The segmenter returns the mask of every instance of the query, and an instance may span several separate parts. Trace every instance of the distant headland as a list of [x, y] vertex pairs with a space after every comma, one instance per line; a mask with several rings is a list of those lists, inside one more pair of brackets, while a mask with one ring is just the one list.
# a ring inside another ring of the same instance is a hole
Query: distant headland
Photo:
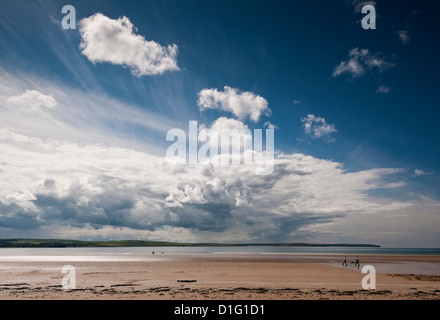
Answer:
[[232, 247], [255, 246], [297, 247], [365, 247], [369, 248], [374, 247], [380, 247], [379, 245], [371, 244], [347, 244], [343, 243], [335, 244], [321, 244], [299, 243], [217, 243], [187, 243], [165, 242], [151, 241], [135, 240], [113, 241], [89, 241], [73, 240], [51, 239], [0, 239], [0, 248], [50, 248], [99, 247], [203, 247], [210, 246]]

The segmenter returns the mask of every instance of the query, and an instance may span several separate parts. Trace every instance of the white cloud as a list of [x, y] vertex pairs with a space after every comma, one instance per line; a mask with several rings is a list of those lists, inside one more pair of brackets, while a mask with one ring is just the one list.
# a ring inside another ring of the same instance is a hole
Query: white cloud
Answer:
[[80, 31], [82, 38], [80, 46], [83, 54], [93, 63], [100, 62], [107, 62], [118, 65], [129, 67], [134, 75], [138, 76], [162, 74], [167, 71], [174, 71], [179, 70], [176, 59], [178, 48], [175, 44], [166, 46], [162, 46], [156, 42], [152, 41], [148, 41], [142, 36], [135, 33], [136, 29], [127, 17], [123, 17], [116, 20], [108, 17], [100, 13], [97, 13], [88, 18], [85, 18], [80, 21]]
[[403, 30], [398, 30], [400, 31], [396, 32], [403, 44], [405, 45], [409, 43], [411, 38], [408, 32], [409, 31]]
[[381, 212], [407, 207], [412, 204], [396, 201], [378, 202], [367, 194], [378, 188], [386, 188], [390, 184], [383, 179], [401, 171], [397, 169], [377, 169], [355, 172], [345, 172], [339, 163], [300, 154], [280, 155], [275, 159], [275, 172], [269, 176], [255, 176], [253, 166], [237, 166], [203, 165], [191, 166], [171, 165], [163, 157], [123, 148], [100, 145], [81, 145], [64, 141], [36, 139], [7, 129], [0, 129], [0, 152], [2, 156], [2, 178], [0, 183], [0, 227], [12, 228], [25, 220], [29, 228], [54, 225], [85, 229], [90, 225], [95, 229], [114, 227], [151, 231], [160, 230], [166, 227], [187, 229], [193, 233], [220, 234], [241, 228], [241, 237], [251, 239], [257, 235], [261, 238], [283, 235], [286, 229], [294, 230], [310, 223], [325, 222], [342, 215], [358, 213]]
[[[113, 239], [118, 238], [146, 238], [171, 241], [288, 241], [291, 233], [312, 224], [328, 223], [336, 219], [367, 213], [380, 213], [410, 207], [412, 203], [392, 199], [379, 199], [370, 191], [397, 187], [401, 180], [392, 178], [400, 169], [375, 169], [352, 172], [345, 171], [341, 163], [299, 154], [276, 154], [273, 175], [257, 176], [255, 172], [258, 164], [222, 166], [210, 163], [205, 165], [171, 165], [160, 152], [153, 154], [152, 147], [134, 148], [132, 144], [133, 138], [117, 128], [120, 123], [135, 124], [139, 129], [142, 123], [162, 135], [165, 142], [164, 119], [107, 98], [51, 84], [31, 77], [21, 80], [0, 71], [0, 232], [7, 237], [60, 237]], [[12, 95], [19, 96], [27, 86], [51, 96], [57, 101], [57, 107], [42, 118], [9, 106], [7, 99]], [[213, 122], [207, 130], [235, 129], [242, 130], [249, 129], [242, 121], [222, 117]], [[332, 129], [325, 128], [322, 118], [315, 117], [318, 126], [317, 135], [322, 137]]]
[[383, 85], [379, 87], [376, 92], [379, 93], [381, 93], [386, 94], [390, 92], [391, 88], [387, 86]]
[[238, 119], [243, 120], [248, 116], [253, 122], [258, 122], [262, 114], [266, 115], [270, 115], [271, 111], [268, 107], [268, 103], [266, 99], [252, 92], [241, 92], [237, 89], [226, 86], [222, 92], [215, 89], [204, 89], [199, 92], [198, 97], [198, 105], [201, 111], [207, 109], [220, 109], [224, 111], [232, 112]]
[[252, 140], [251, 130], [250, 132], [249, 127], [239, 120], [223, 117], [219, 117], [212, 123], [210, 127], [208, 127], [204, 124], [200, 124], [200, 130], [199, 137], [204, 141], [208, 135], [209, 137], [213, 132], [218, 137], [220, 142], [222, 130], [236, 130], [243, 133], [247, 132], [249, 133], [248, 138]]
[[298, 100], [294, 99], [293, 101], [294, 105], [296, 105], [302, 103], [302, 100]]
[[220, 117], [213, 122], [211, 126], [211, 130], [215, 130], [219, 136], [222, 130], [231, 130], [236, 129], [240, 131], [244, 130], [249, 129], [247, 125], [246, 125], [241, 121], [224, 117]]
[[[220, 117], [213, 122], [209, 128], [203, 124], [200, 126], [199, 139], [205, 142], [209, 136], [209, 146], [217, 150], [221, 147], [222, 139], [222, 131], [227, 130], [229, 134], [231, 133], [231, 130], [236, 130], [237, 134], [236, 138], [239, 139], [240, 150], [235, 150], [232, 147], [231, 156], [238, 159], [241, 158], [242, 148], [244, 151], [244, 146], [248, 147], [248, 149], [252, 149], [252, 141], [253, 137], [249, 127], [239, 120], [224, 117]], [[222, 157], [228, 160], [230, 156], [228, 151], [227, 155], [216, 155], [208, 157], [205, 161], [210, 161], [215, 162]], [[236, 143], [234, 136], [228, 135], [229, 139], [226, 141], [231, 145]]]
[[342, 61], [334, 70], [332, 76], [337, 78], [343, 74], [348, 74], [355, 78], [359, 77], [365, 74], [366, 70], [377, 70], [378, 72], [382, 72], [385, 70], [394, 66], [394, 64], [387, 61], [378, 54], [371, 53], [368, 49], [363, 49], [355, 48], [349, 51], [349, 59], [346, 61]]
[[[337, 131], [334, 124], [328, 124], [325, 119], [326, 118], [318, 117], [310, 113], [307, 117], [301, 119], [304, 125], [305, 133], [315, 138], [328, 138], [332, 133], [336, 133]], [[329, 142], [331, 141], [333, 140], [329, 140]]]
[[14, 106], [21, 108], [26, 109], [32, 112], [42, 112], [46, 109], [52, 109], [56, 107], [57, 101], [52, 96], [44, 94], [36, 90], [26, 90], [23, 94], [15, 96], [11, 96], [7, 99], [7, 103]]

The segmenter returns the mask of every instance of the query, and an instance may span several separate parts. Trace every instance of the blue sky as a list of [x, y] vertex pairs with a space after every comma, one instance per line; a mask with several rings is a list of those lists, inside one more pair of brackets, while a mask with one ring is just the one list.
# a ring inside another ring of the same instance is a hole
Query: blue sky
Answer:
[[[439, 246], [440, 192], [438, 179], [440, 158], [438, 79], [439, 72], [436, 9], [437, 1], [276, 1], [71, 1], [67, 3], [56, 1], [2, 0], [0, 18], [1, 139], [4, 157], [0, 171], [5, 176], [0, 191], [0, 237], [26, 236], [95, 239], [145, 238], [170, 241], [248, 241], [371, 242], [393, 246]], [[284, 158], [277, 160], [274, 174], [259, 181], [261, 188], [255, 187], [254, 180], [242, 167], [228, 172], [214, 170], [208, 179], [202, 168], [184, 168], [181, 177], [162, 163], [168, 144], [165, 139], [166, 132], [173, 128], [186, 129], [191, 119], [212, 128], [222, 117], [253, 129], [262, 128], [269, 122], [275, 126], [275, 148]], [[250, 117], [239, 118], [220, 101], [217, 109], [202, 110], [198, 102], [200, 92], [205, 89], [226, 93], [225, 87], [234, 88], [240, 97], [232, 109], [242, 112], [246, 102], [243, 93], [264, 98], [270, 111], [253, 122]], [[377, 30], [363, 30], [359, 6], [370, 3], [376, 7]], [[61, 29], [61, 8], [67, 4], [75, 6], [77, 27], [74, 31]], [[161, 62], [151, 68], [149, 57], [135, 58], [141, 43], [147, 43], [160, 51]], [[126, 42], [110, 31], [109, 26], [124, 28], [123, 17], [133, 25]], [[154, 168], [162, 165], [166, 167], [159, 174]], [[144, 158], [151, 162], [144, 166]]]

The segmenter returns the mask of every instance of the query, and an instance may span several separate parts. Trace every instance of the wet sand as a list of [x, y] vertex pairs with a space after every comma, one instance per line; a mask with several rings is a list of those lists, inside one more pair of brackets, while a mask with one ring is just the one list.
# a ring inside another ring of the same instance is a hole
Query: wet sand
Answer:
[[[65, 300], [117, 300], [126, 299], [161, 300], [165, 299], [198, 300], [208, 299], [213, 300], [288, 300], [299, 299], [314, 300], [323, 299], [338, 300], [342, 299], [349, 300], [357, 299], [392, 300], [440, 299], [440, 256], [398, 256], [366, 255], [360, 256], [361, 266], [368, 265], [377, 266], [376, 283], [376, 290], [363, 290], [361, 282], [365, 275], [356, 267], [341, 267], [342, 257], [333, 255], [250, 254], [144, 254], [136, 254], [113, 257], [101, 256], [97, 259], [79, 256], [35, 257], [31, 259], [20, 257], [0, 257], [0, 300], [32, 300], [36, 299]], [[66, 290], [62, 289], [62, 280], [66, 275], [61, 272], [64, 265], [71, 265], [75, 267], [76, 277], [76, 290]], [[410, 269], [412, 273], [404, 273]], [[348, 257], [349, 262], [354, 257]]]

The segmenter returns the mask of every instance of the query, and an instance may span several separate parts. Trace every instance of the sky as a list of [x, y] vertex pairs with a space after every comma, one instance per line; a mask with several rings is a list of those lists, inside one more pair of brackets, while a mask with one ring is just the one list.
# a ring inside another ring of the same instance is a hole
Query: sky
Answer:
[[[199, 0], [117, 1], [0, 0], [0, 238], [53, 238], [95, 240], [135, 239], [186, 242], [244, 242], [373, 243], [388, 247], [440, 247], [440, 180], [439, 80], [438, 1], [357, 0], [267, 1], [203, 1]], [[256, 175], [255, 165], [178, 164], [168, 161], [167, 151], [172, 143], [165, 138], [170, 130], [179, 129], [189, 135], [189, 121], [197, 121], [199, 130], [218, 132], [224, 129], [274, 130], [274, 171], [266, 175]], [[368, 15], [361, 10], [364, 5], [373, 5], [376, 14], [375, 29], [363, 29], [362, 20]], [[65, 5], [73, 6], [73, 10], [61, 12]]]

